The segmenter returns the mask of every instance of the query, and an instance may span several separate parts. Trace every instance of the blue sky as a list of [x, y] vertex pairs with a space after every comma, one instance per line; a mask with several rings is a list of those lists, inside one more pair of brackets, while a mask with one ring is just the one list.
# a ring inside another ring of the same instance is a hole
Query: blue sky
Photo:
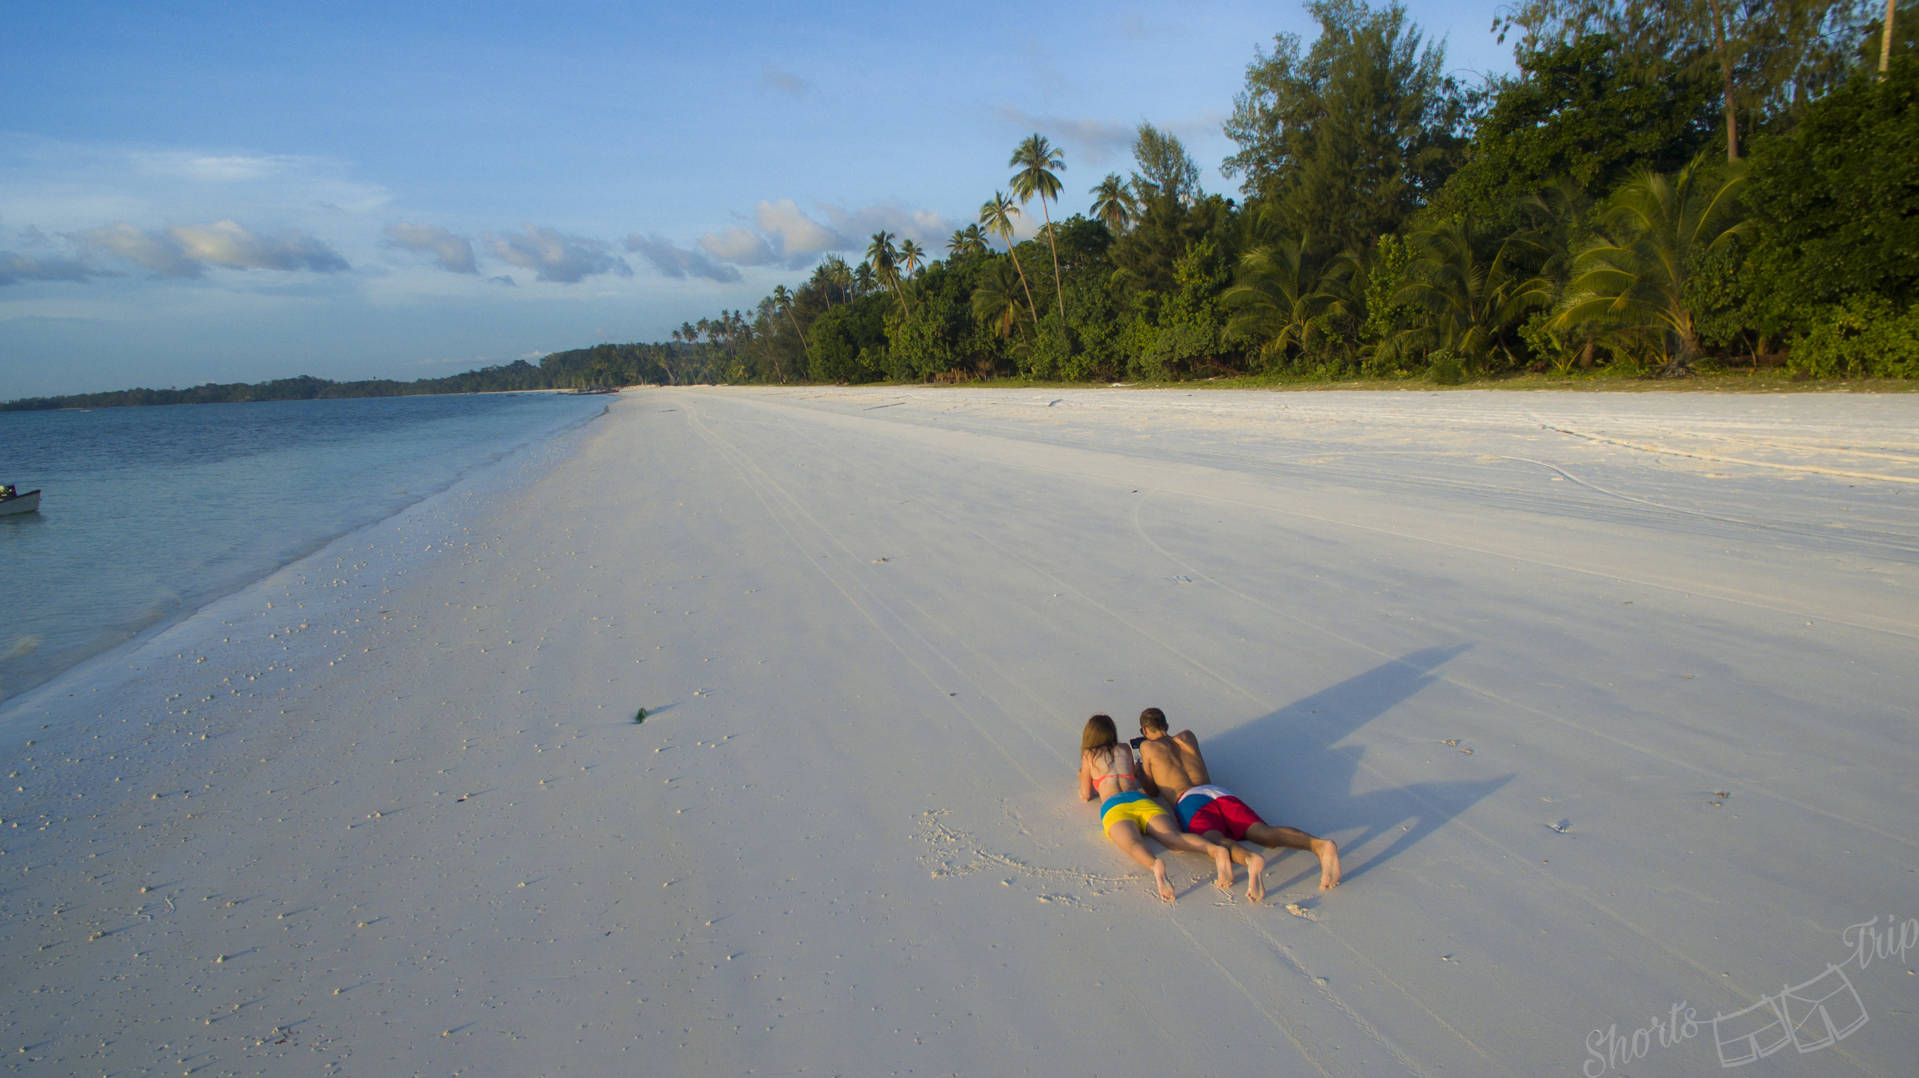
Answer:
[[[1038, 130], [1065, 152], [1065, 209], [1081, 211], [1107, 171], [1128, 172], [1133, 128], [1147, 120], [1183, 139], [1210, 190], [1237, 193], [1217, 168], [1232, 147], [1219, 130], [1256, 50], [1284, 31], [1310, 37], [1312, 24], [1302, 6], [1218, 0], [1170, 4], [897, 4], [490, 2], [416, 6], [327, 2], [154, 3], [12, 0], [0, 49], [0, 398], [294, 376], [421, 378], [607, 341], [661, 340], [680, 322], [754, 304], [777, 283], [796, 283], [831, 249], [857, 256], [877, 227], [915, 238], [934, 253], [1011, 174], [1004, 162], [1022, 136]], [[1412, 5], [1427, 37], [1448, 39], [1448, 67], [1468, 79], [1512, 64], [1489, 30], [1498, 2]]]

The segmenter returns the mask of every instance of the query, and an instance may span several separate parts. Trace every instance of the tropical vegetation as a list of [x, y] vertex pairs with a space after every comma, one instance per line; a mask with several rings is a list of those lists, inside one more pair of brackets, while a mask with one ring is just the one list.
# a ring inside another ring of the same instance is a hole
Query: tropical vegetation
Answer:
[[1232, 195], [1202, 191], [1199, 168], [1176, 136], [1148, 122], [1137, 127], [1131, 174], [1109, 173], [1084, 188], [1083, 209], [1070, 213], [1069, 161], [1042, 132], [1014, 145], [1005, 182], [935, 254], [878, 232], [855, 270], [831, 255], [804, 281], [777, 287], [750, 317], [724, 316], [717, 333], [678, 338], [677, 365], [597, 369], [605, 381], [858, 382], [1016, 378], [1065, 381], [1174, 380], [1200, 377], [1477, 379], [1522, 373], [1673, 377], [1709, 370], [1776, 369], [1801, 377], [1919, 377], [1919, 154], [1919, 70], [1912, 10], [1874, 0], [1526, 0], [1504, 11], [1498, 31], [1514, 43], [1517, 72], [1466, 86], [1400, 4], [1313, 0], [1314, 39], [1284, 34], [1255, 55], [1223, 128], [1236, 147], [1219, 169], [1241, 186]]

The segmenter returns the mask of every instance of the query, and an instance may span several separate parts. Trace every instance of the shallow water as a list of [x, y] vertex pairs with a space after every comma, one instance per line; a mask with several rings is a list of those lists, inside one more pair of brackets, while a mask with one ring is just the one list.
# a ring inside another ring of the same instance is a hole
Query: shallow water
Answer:
[[0, 481], [44, 490], [39, 512], [0, 519], [0, 698], [17, 694], [146, 629], [165, 624], [310, 552], [335, 537], [387, 517], [481, 468], [604, 412], [604, 399], [555, 394], [492, 395], [294, 401], [0, 414]]

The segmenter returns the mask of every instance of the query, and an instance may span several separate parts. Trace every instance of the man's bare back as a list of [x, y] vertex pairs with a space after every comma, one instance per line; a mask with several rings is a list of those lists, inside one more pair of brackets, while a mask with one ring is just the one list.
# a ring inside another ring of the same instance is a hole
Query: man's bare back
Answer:
[[1176, 734], [1143, 740], [1138, 747], [1141, 762], [1149, 779], [1171, 801], [1175, 802], [1192, 786], [1211, 784], [1210, 776], [1195, 735], [1189, 728]]

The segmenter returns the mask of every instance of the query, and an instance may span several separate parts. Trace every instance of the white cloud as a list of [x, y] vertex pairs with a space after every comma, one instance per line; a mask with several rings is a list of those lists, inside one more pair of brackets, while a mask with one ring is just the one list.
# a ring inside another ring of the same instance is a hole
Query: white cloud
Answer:
[[299, 168], [311, 167], [314, 159], [278, 155], [211, 154], [171, 151], [132, 151], [128, 155], [130, 165], [137, 171], [148, 175], [172, 177], [207, 183], [232, 183], [259, 180]]
[[205, 267], [186, 256], [179, 246], [164, 235], [139, 229], [125, 221], [78, 234], [75, 239], [90, 250], [111, 255], [165, 277], [198, 277]]
[[897, 238], [911, 238], [929, 249], [942, 249], [956, 226], [946, 218], [930, 210], [909, 208], [898, 202], [868, 204], [851, 210], [828, 204], [823, 207], [836, 232], [843, 237], [855, 237], [849, 242], [844, 240], [838, 249], [864, 251], [871, 234], [882, 229], [896, 234]]
[[715, 261], [701, 252], [678, 247], [660, 235], [633, 233], [626, 238], [625, 246], [628, 251], [640, 254], [662, 274], [671, 278], [699, 277], [722, 283], [730, 283], [742, 280], [739, 271], [732, 265]]
[[790, 198], [773, 201], [760, 201], [755, 210], [755, 222], [761, 231], [772, 237], [781, 257], [790, 265], [796, 267], [827, 251], [847, 248], [848, 240], [811, 219]]
[[765, 237], [742, 227], [735, 226], [718, 233], [707, 233], [698, 240], [699, 246], [715, 259], [739, 265], [760, 265], [775, 261], [779, 258]]
[[208, 225], [179, 226], [168, 230], [168, 234], [189, 258], [206, 263], [240, 269], [310, 270], [316, 272], [335, 272], [349, 269], [347, 262], [324, 243], [296, 231], [273, 238], [254, 233], [231, 220], [221, 220]]
[[754, 212], [754, 227], [733, 226], [701, 236], [695, 250], [678, 247], [657, 234], [632, 234], [626, 241], [626, 249], [642, 255], [669, 278], [699, 277], [729, 283], [742, 279], [735, 267], [781, 264], [791, 268], [803, 268], [824, 253], [834, 251], [859, 255], [872, 233], [884, 229], [899, 238], [911, 238], [930, 250], [943, 246], [955, 226], [931, 210], [909, 208], [897, 202], [873, 204], [853, 209], [824, 204], [821, 209], [831, 224], [821, 224], [789, 198], [759, 201]]
[[402, 221], [388, 225], [385, 234], [390, 244], [405, 250], [433, 256], [439, 267], [453, 273], [475, 274], [477, 270], [472, 244], [469, 240], [436, 226], [414, 224]]
[[625, 260], [612, 253], [607, 244], [595, 240], [567, 235], [556, 230], [527, 224], [522, 234], [512, 235], [487, 234], [485, 243], [493, 255], [513, 265], [534, 271], [539, 280], [560, 283], [577, 283], [587, 276], [610, 274], [624, 277], [631, 276], [632, 270]]
[[347, 261], [324, 243], [297, 231], [271, 237], [256, 233], [229, 219], [208, 224], [177, 226], [162, 231], [142, 230], [125, 221], [77, 234], [72, 238], [87, 250], [112, 255], [164, 277], [199, 277], [208, 265], [240, 269], [306, 270], [323, 273], [349, 270]]

